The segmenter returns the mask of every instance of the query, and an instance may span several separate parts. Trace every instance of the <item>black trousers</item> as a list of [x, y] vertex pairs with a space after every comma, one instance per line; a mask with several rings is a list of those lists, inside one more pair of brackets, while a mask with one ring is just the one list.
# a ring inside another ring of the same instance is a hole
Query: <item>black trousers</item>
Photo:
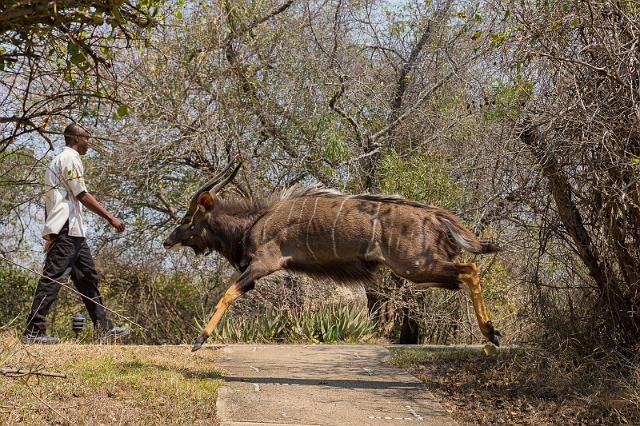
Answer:
[[99, 280], [94, 261], [85, 238], [68, 236], [68, 222], [62, 229], [54, 241], [46, 256], [43, 277], [39, 280], [31, 310], [27, 322], [27, 331], [44, 331], [48, 325], [45, 318], [57, 296], [61, 285], [51, 280], [62, 282], [70, 276], [77, 290], [83, 295], [82, 299], [96, 328], [111, 329], [114, 325], [108, 318], [105, 309], [95, 302], [102, 304], [102, 300], [98, 287]]

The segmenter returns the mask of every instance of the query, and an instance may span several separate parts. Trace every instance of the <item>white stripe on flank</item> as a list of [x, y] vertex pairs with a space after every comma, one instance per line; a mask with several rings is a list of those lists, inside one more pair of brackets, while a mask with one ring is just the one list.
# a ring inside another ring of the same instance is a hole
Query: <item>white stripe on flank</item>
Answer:
[[[304, 214], [304, 210], [307, 199], [308, 198], [302, 198], [303, 201], [300, 209], [300, 213], [299, 218], [297, 223], [300, 224], [302, 220], [302, 218]], [[299, 230], [297, 234], [299, 236], [301, 236]]]
[[342, 202], [338, 211], [335, 219], [333, 224], [331, 236], [332, 236], [332, 243], [334, 255], [335, 257], [339, 257], [338, 256], [335, 237], [335, 230], [337, 223], [339, 217], [342, 209], [347, 199], [348, 198], [343, 198]]
[[276, 215], [280, 208], [282, 207], [283, 203], [280, 203], [276, 208], [273, 213], [274, 214], [268, 215], [268, 216], [263, 226], [262, 235], [262, 242], [264, 243], [266, 239], [267, 226], [271, 218]]
[[293, 210], [295, 206], [295, 204], [297, 200], [293, 200], [292, 204], [291, 205], [290, 211], [287, 218], [287, 224], [291, 218]]
[[[392, 230], [389, 234], [388, 239], [388, 251], [391, 252], [392, 250], [392, 241], [394, 233], [393, 232], [393, 227]], [[385, 223], [393, 223], [391, 218], [395, 210], [393, 207], [390, 207], [388, 213], [388, 217], [386, 218], [387, 222]], [[381, 222], [381, 238], [382, 236], [382, 224]]]
[[304, 210], [307, 199], [308, 198], [302, 198], [303, 201], [300, 209], [299, 222], [302, 220], [304, 214]]
[[312, 256], [313, 256], [314, 260], [318, 260], [315, 254], [311, 248], [309, 242], [309, 231], [316, 212], [317, 206], [319, 199], [317, 196], [316, 198], [312, 215], [307, 226], [306, 235], [306, 244], [307, 248]]
[[375, 239], [376, 229], [377, 225], [379, 222], [378, 218], [381, 205], [381, 203], [378, 203], [375, 215], [373, 216], [372, 227], [372, 232], [370, 241], [365, 254], [369, 254], [374, 243]]
[[291, 220], [292, 213], [295, 206], [297, 200], [294, 199], [291, 205], [290, 211], [287, 218], [287, 222], [285, 223], [284, 228], [283, 238], [286, 238], [288, 228], [291, 226], [290, 220]]

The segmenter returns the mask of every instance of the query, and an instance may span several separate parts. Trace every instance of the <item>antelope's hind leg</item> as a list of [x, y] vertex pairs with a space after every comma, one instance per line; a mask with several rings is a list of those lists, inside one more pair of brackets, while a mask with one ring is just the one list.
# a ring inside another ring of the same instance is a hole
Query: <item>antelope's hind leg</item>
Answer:
[[238, 279], [239, 275], [236, 271], [231, 278], [231, 284], [217, 304], [213, 315], [194, 343], [191, 350], [193, 352], [201, 348], [204, 343], [215, 329], [223, 315], [234, 300], [250, 290], [254, 288], [255, 284], [253, 280], [248, 282], [242, 282]]
[[477, 270], [477, 266], [472, 263], [467, 263], [461, 264], [452, 262], [438, 261], [433, 261], [425, 264], [422, 268], [418, 265], [414, 268], [402, 269], [401, 264], [388, 264], [396, 274], [413, 282], [420, 288], [426, 288], [430, 287], [441, 288], [451, 290], [459, 290], [462, 284], [466, 285], [469, 291], [469, 296], [472, 302], [479, 327], [483, 335], [491, 342], [499, 347], [499, 342], [498, 337], [502, 335], [494, 327], [486, 312], [480, 285], [480, 279]]
[[458, 276], [458, 279], [466, 284], [469, 290], [469, 295], [471, 299], [476, 317], [482, 334], [491, 342], [499, 347], [499, 337], [501, 333], [495, 329], [487, 313], [482, 294], [479, 275], [477, 271], [477, 266], [473, 263], [466, 263], [457, 265], [461, 271]]

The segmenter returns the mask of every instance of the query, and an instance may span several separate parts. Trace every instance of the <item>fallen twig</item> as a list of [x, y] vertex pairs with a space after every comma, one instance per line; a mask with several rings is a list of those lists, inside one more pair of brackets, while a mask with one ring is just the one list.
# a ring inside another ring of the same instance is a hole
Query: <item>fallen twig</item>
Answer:
[[43, 376], [54, 377], [67, 378], [67, 375], [63, 373], [50, 372], [48, 371], [37, 369], [26, 369], [4, 368], [0, 368], [0, 374], [2, 374], [11, 377], [21, 377], [31, 375], [39, 375]]

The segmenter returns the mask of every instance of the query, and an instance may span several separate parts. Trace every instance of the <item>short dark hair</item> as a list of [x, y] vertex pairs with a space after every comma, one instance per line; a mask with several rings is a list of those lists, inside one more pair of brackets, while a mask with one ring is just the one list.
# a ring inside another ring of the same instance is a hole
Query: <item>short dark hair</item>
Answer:
[[65, 138], [65, 144], [70, 147], [76, 143], [76, 137], [90, 137], [89, 133], [81, 126], [75, 123], [70, 123], [65, 129], [63, 133]]

